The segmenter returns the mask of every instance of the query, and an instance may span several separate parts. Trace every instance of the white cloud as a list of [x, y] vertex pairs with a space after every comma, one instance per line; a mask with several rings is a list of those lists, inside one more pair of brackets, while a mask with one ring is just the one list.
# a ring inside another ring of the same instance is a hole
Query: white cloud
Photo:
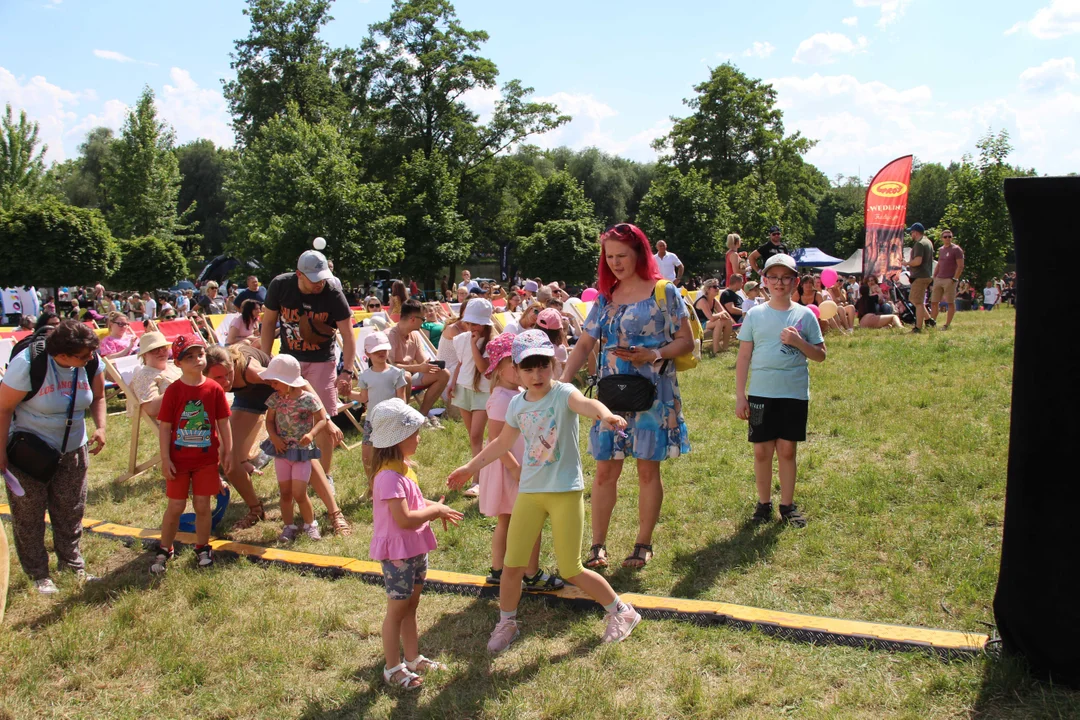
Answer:
[[103, 59], [110, 60], [122, 63], [134, 62], [133, 59], [116, 51], [95, 49], [94, 48], [93, 53], [96, 57]]
[[854, 27], [858, 24], [858, 20], [857, 16], [844, 17], [841, 22], [845, 25], [850, 27]]
[[[1035, 167], [1040, 173], [1063, 173], [1075, 170], [1080, 162], [1080, 148], [1075, 141], [1075, 128], [1080, 126], [1080, 94], [1070, 87], [1053, 92], [1052, 86], [1036, 84], [1031, 92], [1023, 91], [1023, 80], [1014, 92], [979, 103], [959, 107], [937, 102], [929, 85], [898, 88], [879, 81], [864, 82], [851, 75], [821, 75], [816, 73], [808, 77], [791, 76], [767, 80], [777, 91], [778, 105], [784, 112], [785, 127], [819, 141], [806, 157], [830, 177], [838, 173], [855, 175], [861, 169], [864, 179], [895, 157], [912, 153], [924, 161], [948, 163], [976, 151], [975, 142], [989, 130], [1008, 129], [1014, 149], [1009, 162], [1025, 167]], [[1076, 74], [1068, 62], [1058, 61], [1036, 78], [1069, 80], [1069, 73]]]
[[[39, 138], [48, 145], [47, 161], [62, 161], [75, 155], [87, 132], [95, 127], [103, 126], [119, 131], [130, 108], [118, 99], [110, 99], [100, 104], [99, 109], [78, 111], [80, 107], [99, 101], [94, 90], [73, 91], [51, 84], [42, 75], [25, 80], [0, 67], [0, 106], [9, 102], [16, 113], [25, 109], [29, 119], [39, 124]], [[156, 93], [159, 116], [171, 124], [177, 130], [177, 142], [182, 143], [201, 137], [212, 139], [216, 144], [230, 146], [233, 142], [225, 100], [218, 91], [199, 87], [187, 71], [174, 67], [170, 73], [171, 81]]]
[[551, 132], [532, 137], [528, 141], [544, 148], [552, 148], [564, 145], [574, 149], [593, 147], [634, 160], [654, 161], [657, 155], [651, 148], [652, 141], [668, 132], [673, 124], [667, 118], [659, 120], [649, 127], [626, 136], [613, 131], [607, 122], [619, 114], [614, 108], [590, 94], [559, 92], [548, 96], [535, 98], [537, 102], [553, 102], [561, 113], [571, 115], [573, 120]]
[[1054, 90], [1066, 84], [1077, 81], [1080, 77], [1077, 73], [1075, 60], [1071, 57], [1056, 59], [1050, 59], [1040, 65], [1024, 70], [1019, 76], [1021, 90], [1028, 91], [1035, 91]]
[[855, 7], [878, 7], [880, 11], [880, 16], [876, 26], [883, 29], [900, 18], [912, 0], [854, 0]]
[[867, 39], [861, 36], [855, 41], [841, 33], [824, 33], [817, 33], [800, 43], [793, 57], [793, 62], [814, 65], [828, 64], [836, 61], [840, 56], [860, 53], [865, 51], [868, 45]]
[[743, 52], [743, 56], [750, 57], [767, 58], [774, 52], [775, 48], [772, 44], [766, 41], [765, 42], [755, 41], [752, 46]]
[[174, 66], [170, 71], [170, 78], [174, 85], [166, 84], [157, 96], [157, 105], [160, 116], [176, 129], [178, 143], [200, 138], [207, 138], [222, 146], [232, 146], [233, 139], [226, 102], [220, 91], [200, 87], [192, 78], [189, 72]]
[[1080, 32], [1080, 0], [1051, 0], [1050, 5], [1037, 11], [1031, 20], [1016, 23], [1005, 32], [1006, 36], [1026, 28], [1034, 37], [1041, 39], [1055, 39], [1068, 35]]
[[486, 123], [490, 120], [495, 109], [496, 103], [503, 97], [499, 86], [494, 86], [490, 88], [476, 87], [467, 91], [461, 96], [461, 100], [467, 108], [479, 116], [479, 122]]

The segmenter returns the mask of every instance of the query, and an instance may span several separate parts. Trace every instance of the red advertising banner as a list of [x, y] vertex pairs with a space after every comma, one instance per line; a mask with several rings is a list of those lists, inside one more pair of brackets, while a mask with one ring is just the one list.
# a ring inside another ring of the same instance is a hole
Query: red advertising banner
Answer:
[[866, 237], [863, 255], [863, 277], [873, 275], [879, 277], [885, 276], [895, 280], [903, 268], [903, 238], [913, 156], [909, 155], [893, 160], [875, 175], [866, 194], [865, 207], [865, 225]]

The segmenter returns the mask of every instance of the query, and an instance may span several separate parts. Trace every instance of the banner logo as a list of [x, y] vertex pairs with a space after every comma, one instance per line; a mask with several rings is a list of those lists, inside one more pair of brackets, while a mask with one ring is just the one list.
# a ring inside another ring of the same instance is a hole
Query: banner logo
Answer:
[[892, 180], [882, 181], [871, 186], [871, 192], [879, 197], [890, 198], [895, 198], [908, 193], [908, 186], [901, 182]]

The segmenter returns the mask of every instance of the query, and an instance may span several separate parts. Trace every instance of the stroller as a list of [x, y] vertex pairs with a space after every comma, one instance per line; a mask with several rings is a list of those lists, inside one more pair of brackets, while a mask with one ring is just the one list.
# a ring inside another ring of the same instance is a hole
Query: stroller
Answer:
[[[916, 321], [916, 308], [910, 299], [910, 289], [890, 279], [886, 279], [883, 283], [892, 289], [893, 293], [898, 299], [897, 307], [895, 309], [895, 313], [904, 324], [914, 325]], [[926, 312], [926, 317], [925, 324], [930, 327], [934, 327], [936, 323], [930, 316], [929, 308], [924, 305]]]

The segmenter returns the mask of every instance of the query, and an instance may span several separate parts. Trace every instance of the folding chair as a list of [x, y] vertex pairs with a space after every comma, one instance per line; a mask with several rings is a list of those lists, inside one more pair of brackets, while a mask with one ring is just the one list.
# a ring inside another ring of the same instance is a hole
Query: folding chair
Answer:
[[[131, 418], [131, 432], [128, 463], [126, 472], [115, 479], [117, 482], [129, 479], [149, 470], [160, 462], [160, 455], [156, 438], [158, 427], [158, 421], [143, 411], [137, 398], [130, 388], [131, 379], [140, 362], [138, 356], [127, 356], [113, 360], [103, 358], [107, 375], [120, 387], [126, 399], [128, 413]], [[140, 463], [138, 459], [140, 429], [144, 416], [155, 434], [154, 455], [149, 459]]]
[[180, 335], [194, 332], [198, 333], [198, 328], [190, 318], [154, 323], [157, 330], [162, 333], [170, 344]]

